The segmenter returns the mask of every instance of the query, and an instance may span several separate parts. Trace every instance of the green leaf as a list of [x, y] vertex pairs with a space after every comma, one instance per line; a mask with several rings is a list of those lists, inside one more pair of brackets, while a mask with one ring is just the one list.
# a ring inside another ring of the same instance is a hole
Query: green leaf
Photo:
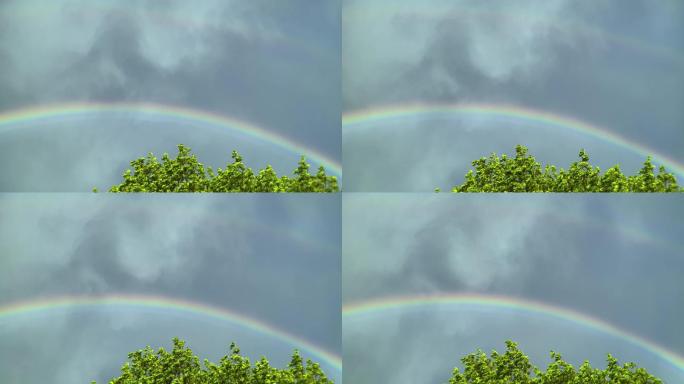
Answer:
[[110, 187], [109, 192], [253, 192], [340, 192], [336, 177], [326, 175], [324, 167], [320, 166], [316, 175], [309, 174], [310, 165], [306, 161], [304, 156], [301, 157], [297, 167], [293, 172], [294, 178], [290, 179], [285, 176], [279, 178], [270, 165], [256, 173], [244, 165], [242, 156], [234, 149], [231, 154], [232, 163], [227, 164], [225, 169], [218, 168], [216, 172], [210, 167], [205, 167], [191, 152], [190, 148], [179, 143], [177, 158], [171, 158], [166, 152], [162, 156], [161, 163], [152, 153], [130, 162], [132, 168], [122, 172], [123, 183]]
[[474, 169], [467, 172], [463, 184], [452, 187], [452, 192], [684, 192], [684, 188], [678, 186], [674, 175], [666, 171], [664, 166], [660, 166], [658, 176], [654, 175], [654, 166], [651, 162], [651, 156], [647, 157], [643, 167], [637, 175], [627, 177], [620, 170], [619, 164], [611, 167], [602, 176], [600, 168], [592, 166], [589, 162], [589, 156], [582, 148], [579, 152], [579, 160], [571, 164], [567, 171], [561, 168], [558, 172], [556, 166], [547, 165], [542, 169], [541, 164], [529, 154], [527, 148], [517, 144], [515, 157], [511, 159], [504, 154], [500, 157], [493, 152], [488, 158], [484, 157], [472, 162]]

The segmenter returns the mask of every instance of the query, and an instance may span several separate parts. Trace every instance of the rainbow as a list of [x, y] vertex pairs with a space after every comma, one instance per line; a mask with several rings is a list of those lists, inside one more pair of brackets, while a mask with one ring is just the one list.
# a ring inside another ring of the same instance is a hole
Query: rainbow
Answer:
[[593, 216], [581, 215], [574, 209], [571, 213], [566, 210], [563, 213], [553, 212], [548, 215], [555, 221], [553, 225], [576, 225], [592, 231], [609, 231], [618, 234], [623, 238], [632, 242], [649, 244], [674, 253], [682, 253], [684, 250], [680, 241], [672, 241], [675, 239], [668, 239], [658, 235], [653, 231], [649, 231], [639, 228], [626, 226], [621, 220], [618, 225], [607, 225], [607, 222], [600, 220]]
[[561, 129], [566, 129], [582, 133], [618, 146], [639, 154], [644, 157], [649, 156], [667, 166], [670, 170], [684, 177], [684, 165], [676, 160], [665, 155], [657, 153], [655, 150], [619, 135], [609, 130], [580, 120], [546, 112], [513, 105], [468, 103], [460, 104], [426, 104], [417, 103], [413, 104], [390, 105], [346, 112], [343, 116], [343, 133], [377, 124], [406, 118], [451, 116], [458, 115], [472, 115], [514, 119]]
[[0, 129], [22, 124], [31, 123], [42, 120], [70, 117], [104, 112], [136, 114], [149, 117], [160, 117], [193, 123], [199, 123], [231, 130], [259, 140], [264, 141], [298, 155], [305, 155], [310, 159], [324, 166], [335, 175], [341, 176], [341, 164], [319, 152], [304, 146], [286, 137], [244, 121], [204, 111], [184, 107], [150, 103], [140, 103], [118, 102], [107, 103], [93, 102], [52, 104], [9, 111], [0, 113]]
[[[204, 13], [214, 17], [201, 16], [175, 9], [157, 9], [153, 7], [137, 7], [132, 3], [127, 4], [123, 1], [112, 2], [108, 1], [95, 1], [75, 6], [66, 6], [62, 3], [26, 0], [10, 5], [16, 8], [12, 10], [17, 17], [26, 20], [35, 20], [37, 16], [60, 18], [67, 16], [75, 16], [92, 21], [102, 17], [110, 17], [114, 16], [135, 21], [145, 21], [146, 25], [158, 25], [170, 30], [193, 31], [205, 29], [224, 29], [228, 27], [241, 34], [245, 33], [242, 27], [245, 23], [243, 19], [232, 15], [234, 19], [219, 16], [216, 9], [210, 10], [205, 8]], [[294, 48], [311, 55], [321, 56], [325, 54], [320, 47], [302, 43], [302, 40], [280, 32], [270, 31], [263, 27], [252, 33], [252, 38], [258, 38], [264, 42], [283, 43], [289, 48]]]
[[[552, 20], [544, 14], [515, 9], [516, 5], [512, 3], [514, 8], [508, 7], [499, 7], [495, 10], [459, 5], [448, 1], [441, 4], [433, 4], [429, 7], [425, 7], [419, 2], [391, 3], [392, 12], [388, 11], [389, 5], [378, 1], [371, 4], [364, 2], [346, 7], [343, 14], [344, 22], [377, 23], [381, 18], [407, 16], [413, 23], [420, 22], [440, 22], [449, 21], [461, 24], [465, 22], [462, 17], [478, 17], [491, 20], [495, 17], [504, 17], [509, 20], [514, 20], [529, 25], [543, 23], [549, 31], [555, 33], [560, 30], [567, 30], [596, 42], [604, 41], [648, 54], [668, 59], [678, 65], [684, 64], [684, 55], [676, 49], [658, 44], [653, 41], [647, 41], [613, 33], [609, 31], [586, 23], [581, 20], [568, 19], [566, 14], [561, 18], [557, 17]], [[671, 5], [679, 7], [683, 3], [672, 0]]]
[[684, 358], [676, 353], [639, 336], [628, 332], [597, 318], [591, 317], [576, 311], [530, 300], [498, 295], [487, 295], [467, 293], [457, 294], [395, 296], [350, 303], [343, 306], [343, 319], [387, 311], [440, 305], [489, 307], [515, 310], [538, 315], [542, 315], [566, 321], [616, 337], [646, 350], [670, 363], [684, 372]]
[[[306, 233], [297, 229], [291, 225], [281, 225], [275, 226], [272, 222], [261, 219], [256, 219], [252, 217], [229, 216], [224, 213], [218, 213], [214, 211], [202, 213], [201, 225], [209, 225], [213, 228], [217, 228], [225, 225], [229, 223], [232, 232], [252, 230], [258, 230], [264, 233], [263, 237], [267, 239], [271, 236], [275, 236], [287, 239], [298, 244], [314, 249], [325, 252], [329, 252], [334, 255], [340, 252], [339, 244], [336, 244], [322, 241], [316, 236], [312, 236], [312, 233]], [[177, 210], [182, 213], [191, 211], [182, 205], [169, 205], [164, 207], [164, 211]], [[139, 206], [129, 209], [134, 212], [140, 210]], [[254, 200], [254, 195], [249, 197]]]
[[187, 301], [187, 300], [154, 296], [122, 294], [113, 294], [97, 296], [63, 296], [16, 302], [0, 306], [0, 319], [30, 314], [43, 311], [89, 307], [133, 307], [171, 310], [204, 316], [247, 328], [253, 331], [266, 335], [295, 346], [317, 358], [336, 370], [341, 372], [342, 366], [341, 357], [309, 342], [302, 338], [286, 332], [264, 322], [221, 308], [198, 302]]

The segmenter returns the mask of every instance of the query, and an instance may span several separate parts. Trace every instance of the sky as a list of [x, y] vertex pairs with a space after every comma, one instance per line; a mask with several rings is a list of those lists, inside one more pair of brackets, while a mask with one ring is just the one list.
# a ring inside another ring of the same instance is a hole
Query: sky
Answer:
[[[402, 194], [344, 194], [343, 201], [342, 297], [343, 301], [343, 351], [345, 383], [446, 383], [454, 367], [462, 368], [458, 359], [476, 350], [505, 352], [505, 340], [514, 340], [535, 365], [545, 368], [550, 361], [549, 352], [555, 350], [576, 367], [587, 359], [595, 367], [605, 368], [606, 353], [610, 353], [622, 363], [632, 361], [671, 384], [684, 381], [684, 336], [680, 330], [684, 318], [682, 274], [684, 267], [681, 217], [684, 213], [684, 200], [677, 196], [600, 196], [585, 194], [573, 196], [544, 195], [454, 196]], [[419, 296], [417, 305], [391, 305], [386, 302]]]
[[681, 1], [613, 0], [585, 1], [556, 0], [540, 1], [413, 0], [394, 2], [387, 0], [344, 0], [342, 15], [343, 160], [346, 191], [431, 191], [438, 187], [445, 190], [461, 183], [473, 160], [495, 153], [513, 155], [516, 144], [525, 145], [541, 164], [553, 164], [567, 169], [582, 148], [588, 152], [591, 163], [604, 170], [618, 163], [626, 174], [636, 174], [649, 154], [684, 181], [684, 63], [684, 5]]
[[[231, 150], [241, 152], [247, 166], [260, 169], [271, 163], [279, 174], [291, 174], [303, 154], [314, 167], [325, 163], [328, 173], [341, 177], [340, 3], [336, 0], [316, 1], [291, 0], [286, 2], [223, 0], [184, 1], [128, 0], [114, 2], [77, 0], [8, 0], [0, 2], [0, 187], [0, 191], [89, 191], [96, 186], [103, 189], [121, 181], [121, 175], [132, 160], [152, 152], [159, 157], [165, 152], [175, 155], [177, 144], [189, 145], [202, 163], [218, 168], [231, 161]], [[219, 124], [187, 117], [188, 112], [179, 113], [178, 108], [219, 116]], [[162, 105], [166, 113], [150, 113], [141, 103]], [[112, 104], [129, 103], [123, 110], [111, 111]]]
[[[341, 328], [341, 216], [339, 195], [261, 195], [195, 198], [189, 195], [130, 196], [108, 196], [88, 194], [0, 194], [0, 382], [72, 384], [95, 380], [103, 384], [118, 374], [129, 353], [147, 346], [170, 348], [172, 337], [180, 337], [200, 357], [215, 361], [229, 352], [229, 344], [235, 341], [243, 353], [253, 360], [265, 355], [274, 367], [285, 368], [295, 348], [305, 357], [320, 363], [327, 376], [340, 384]], [[54, 304], [80, 298], [114, 297], [106, 305], [99, 302], [79, 306]], [[44, 306], [31, 304], [43, 300]], [[228, 316], [210, 316], [227, 312]]]

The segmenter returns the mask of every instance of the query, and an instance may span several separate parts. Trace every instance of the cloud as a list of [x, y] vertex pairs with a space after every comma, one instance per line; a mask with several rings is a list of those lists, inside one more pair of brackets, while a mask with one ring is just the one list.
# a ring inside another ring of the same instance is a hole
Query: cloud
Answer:
[[[364, 276], [371, 281], [365, 283], [345, 285], [345, 296], [348, 300], [366, 297], [370, 294], [368, 287], [382, 287], [383, 292], [374, 292], [370, 296], [393, 294], [399, 292], [426, 293], [447, 292], [457, 290], [484, 291], [501, 281], [517, 284], [509, 278], [525, 273], [533, 255], [529, 255], [523, 248], [525, 240], [547, 207], [548, 202], [542, 197], [533, 201], [522, 201], [513, 206], [487, 203], [478, 198], [467, 197], [452, 205], [449, 196], [426, 196], [422, 199], [410, 199], [408, 194], [387, 200], [387, 194], [374, 203], [364, 197], [345, 198], [344, 228], [346, 236], [353, 240], [345, 240], [344, 259], [344, 270], [356, 276]], [[497, 215], [497, 220], [486, 219], [491, 215]], [[370, 261], [366, 260], [369, 254], [374, 255]], [[404, 219], [411, 216], [410, 222]]]
[[[0, 252], [5, 256], [0, 273], [0, 303], [10, 303], [66, 295], [128, 294], [158, 296], [207, 304], [265, 322], [335, 353], [341, 351], [339, 196], [291, 196], [251, 195], [197, 199], [190, 195], [146, 196], [104, 196], [89, 194], [11, 194], [0, 197]], [[253, 358], [265, 355], [283, 367], [294, 348], [303, 348], [210, 317], [162, 309], [95, 306], [83, 308], [56, 309], [1, 319], [10, 336], [0, 349], [14, 352], [0, 360], [6, 363], [0, 369], [4, 382], [20, 374], [24, 382], [41, 382], [45, 373], [58, 383], [73, 382], [75, 377], [94, 374], [101, 381], [115, 374], [129, 352], [147, 345], [167, 346], [173, 336], [184, 338], [198, 355], [216, 360], [225, 353], [230, 342], [235, 341]], [[28, 376], [25, 365], [16, 362], [16, 356], [30, 356], [32, 363], [47, 367]], [[339, 373], [324, 365], [324, 371], [339, 380]], [[321, 358], [303, 351], [304, 355], [322, 363]], [[85, 359], [88, 349], [93, 355]]]
[[[149, 102], [184, 106], [244, 120], [338, 159], [340, 150], [340, 52], [336, 47], [339, 43], [339, 4], [335, 1], [312, 6], [291, 1], [288, 6], [213, 0], [191, 5], [178, 1], [161, 3], [145, 1], [125, 6], [67, 0], [39, 7], [36, 1], [11, 1], [0, 10], [0, 20], [4, 22], [0, 48], [3, 66], [0, 85], [4, 90], [0, 102], [1, 111], [50, 103], [84, 101], [111, 102]], [[257, 167], [270, 162], [280, 174], [289, 174], [302, 154], [273, 151], [273, 143], [260, 143], [240, 135], [230, 136], [188, 124], [169, 129], [139, 116], [129, 116], [131, 121], [124, 125], [109, 114], [67, 120], [59, 119], [30, 123], [31, 128], [10, 126], [3, 134], [3, 163], [22, 164], [22, 171], [4, 169], [0, 189], [7, 191], [89, 191], [99, 179], [110, 186], [119, 180], [127, 162], [150, 151], [173, 152], [178, 143], [190, 145], [205, 163], [217, 167], [230, 160], [230, 150], [237, 149]], [[33, 158], [21, 154], [34, 152]]]
[[[198, 201], [187, 208], [173, 205], [176, 198], [147, 200], [127, 198], [118, 203], [111, 200], [104, 202], [96, 196], [75, 198], [68, 195], [60, 195], [56, 198], [38, 196], [34, 198], [8, 198], [5, 205], [10, 207], [4, 220], [13, 223], [12, 230], [3, 230], [1, 234], [7, 254], [11, 255], [15, 273], [3, 282], [7, 291], [16, 293], [19, 297], [84, 293], [95, 294], [110, 292], [136, 292], [140, 290], [155, 290], [154, 286], [174, 289], [178, 294], [192, 284], [196, 274], [200, 273], [211, 252], [200, 247], [202, 239], [220, 255], [223, 263], [239, 262], [253, 253], [253, 247], [249, 246], [244, 226], [239, 227], [242, 231], [230, 236], [206, 237], [207, 222], [216, 225], [212, 210], [216, 208], [216, 203], [209, 200]], [[252, 211], [250, 203], [232, 210], [233, 214], [249, 216]], [[25, 280], [27, 274], [43, 277], [35, 280]], [[37, 214], [35, 207], [41, 207], [45, 213]], [[36, 257], [44, 258], [44, 262], [37, 263]], [[39, 236], [40, 242], [29, 241]]]
[[[549, 61], [547, 35], [556, 18], [561, 16], [565, 1], [546, 2], [542, 7], [532, 2], [516, 3], [515, 7], [506, 4], [490, 5], [457, 5], [433, 0], [429, 7], [415, 1], [389, 7], [380, 1], [373, 4], [351, 2], [344, 9], [348, 27], [344, 31], [346, 53], [343, 57], [345, 78], [345, 109], [351, 109], [370, 104], [381, 104], [398, 100], [474, 99], [473, 93], [522, 75], [536, 73]], [[356, 59], [363, 53], [363, 59]]]
[[[684, 293], [676, 271], [683, 244], [669, 228], [681, 226], [674, 223], [682, 207], [671, 198], [651, 199], [634, 196], [612, 199], [586, 195], [571, 199], [560, 196], [505, 195], [497, 196], [461, 196], [398, 194], [344, 196], [343, 299], [345, 304], [391, 296], [472, 293], [507, 296], [533, 300], [584, 313], [683, 354], [684, 340], [675, 336], [683, 315], [674, 301]], [[558, 350], [575, 363], [587, 359], [603, 367], [605, 353], [617, 354], [671, 380], [682, 376], [675, 367], [636, 345], [569, 322], [528, 313], [523, 310], [470, 306], [436, 305], [353, 315], [344, 319], [345, 375], [360, 383], [381, 381], [416, 382], [418, 376], [429, 382], [444, 382], [460, 357], [478, 348], [502, 350], [505, 339], [518, 340], [537, 364], [545, 364], [550, 350]], [[595, 343], [591, 348], [577, 340]]]
[[[434, 0], [429, 3], [407, 2], [398, 6], [382, 2], [346, 2], [343, 37], [343, 96], [345, 112], [389, 104], [424, 103], [460, 103], [511, 104], [586, 121], [678, 160], [677, 151], [684, 143], [684, 136], [678, 128], [684, 119], [681, 112], [684, 51], [681, 29], [684, 12], [680, 6], [653, 7], [638, 1], [626, 7], [623, 3], [612, 1], [583, 5], [565, 1], [545, 2], [543, 6], [533, 2], [472, 4], [467, 2], [456, 4]], [[364, 130], [345, 131], [343, 142], [346, 190], [363, 191], [429, 191], [438, 186], [444, 189], [462, 180], [472, 161], [493, 152], [510, 154], [516, 144], [526, 144], [540, 161], [565, 167], [576, 159], [579, 148], [588, 149], [594, 163], [604, 169], [619, 163], [626, 172], [635, 173], [646, 157], [610, 142], [540, 124], [482, 116], [479, 122], [441, 116], [437, 119], [422, 119], [419, 124], [409, 119], [378, 123]], [[643, 14], [639, 23], [632, 23], [635, 14]]]

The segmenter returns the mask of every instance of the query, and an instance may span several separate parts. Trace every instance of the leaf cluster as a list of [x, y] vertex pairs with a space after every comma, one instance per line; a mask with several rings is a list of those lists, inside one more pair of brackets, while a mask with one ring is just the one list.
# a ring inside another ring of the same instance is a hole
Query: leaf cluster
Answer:
[[202, 367], [198, 357], [177, 338], [173, 338], [173, 350], [169, 352], [161, 348], [155, 353], [149, 346], [144, 349], [128, 354], [129, 361], [121, 367], [121, 376], [110, 380], [109, 384], [223, 384], [227, 383], [242, 384], [333, 384], [333, 380], [328, 380], [318, 364], [308, 360], [304, 363], [296, 349], [287, 368], [281, 369], [273, 368], [264, 356], [253, 365], [248, 358], [241, 355], [239, 349], [233, 342], [230, 346], [230, 354], [221, 358], [218, 364], [212, 363], [205, 359]]
[[179, 144], [177, 157], [173, 159], [165, 152], [160, 162], [151, 152], [147, 157], [142, 157], [130, 162], [133, 170], [129, 169], [123, 173], [124, 183], [110, 187], [109, 192], [339, 192], [336, 176], [326, 176], [324, 167], [320, 166], [315, 176], [309, 173], [310, 166], [303, 155], [291, 177], [283, 176], [279, 177], [270, 165], [256, 173], [244, 165], [242, 156], [236, 151], [232, 151], [233, 162], [226, 165], [225, 169], [218, 168], [216, 172], [211, 168], [200, 163], [189, 147]]
[[633, 363], [627, 363], [621, 366], [615, 358], [608, 353], [607, 358], [607, 367], [603, 370], [592, 367], [586, 360], [577, 370], [570, 364], [562, 360], [561, 355], [555, 352], [551, 352], [552, 361], [544, 372], [530, 363], [528, 357], [517, 348], [517, 344], [511, 341], [506, 341], [507, 350], [503, 355], [493, 351], [490, 357], [480, 350], [470, 354], [461, 359], [464, 366], [464, 373], [460, 372], [458, 368], [454, 369], [448, 384], [594, 384], [662, 384], [661, 380], [651, 375], [644, 368], [639, 368]]
[[517, 145], [515, 158], [509, 158], [504, 154], [500, 157], [493, 153], [489, 156], [471, 162], [476, 171], [470, 170], [465, 176], [465, 183], [452, 188], [452, 192], [684, 192], [684, 188], [680, 188], [673, 173], [667, 173], [664, 166], [660, 166], [658, 174], [654, 174], [654, 166], [649, 155], [637, 175], [625, 176], [621, 171], [619, 165], [615, 165], [602, 174], [599, 167], [593, 167], [589, 162], [589, 155], [582, 149], [579, 153], [580, 160], [571, 164], [568, 170], [559, 169], [552, 165], [548, 165], [543, 169], [533, 156], [529, 155], [526, 147]]

